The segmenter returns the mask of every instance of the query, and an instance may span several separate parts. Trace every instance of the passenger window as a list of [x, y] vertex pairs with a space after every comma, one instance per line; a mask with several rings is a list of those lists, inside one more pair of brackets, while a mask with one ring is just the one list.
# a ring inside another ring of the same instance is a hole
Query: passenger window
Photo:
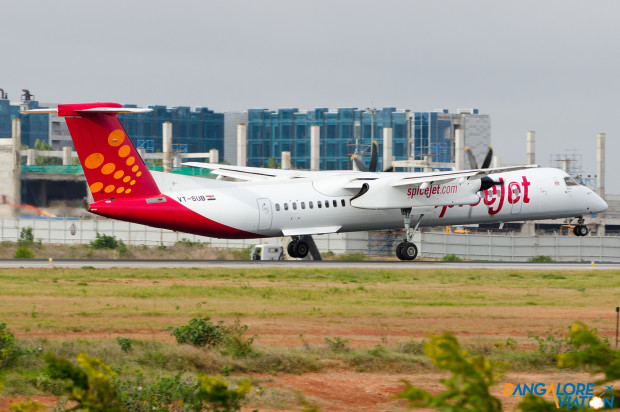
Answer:
[[333, 207], [337, 207], [337, 200], [333, 200]]
[[322, 208], [322, 204], [321, 201], [318, 201], [317, 203], [317, 207], [320, 208]]
[[309, 201], [309, 208], [312, 209], [313, 209], [313, 201]]
[[325, 207], [325, 208], [329, 208], [329, 202], [330, 201], [326, 200], [324, 201]]
[[280, 207], [279, 203], [276, 203], [275, 206], [276, 211], [280, 211]]
[[579, 185], [575, 180], [570, 177], [565, 177], [564, 181], [565, 179], [566, 186], [577, 186]]
[[288, 210], [288, 203], [284, 203], [284, 209], [285, 211]]
[[301, 202], [301, 208], [303, 209], [307, 208], [305, 206], [305, 202]]
[[297, 206], [296, 202], [293, 202], [292, 204], [293, 210], [297, 210]]
[[344, 199], [341, 199], [341, 203], [342, 207], [345, 207], [346, 205], [346, 203]]

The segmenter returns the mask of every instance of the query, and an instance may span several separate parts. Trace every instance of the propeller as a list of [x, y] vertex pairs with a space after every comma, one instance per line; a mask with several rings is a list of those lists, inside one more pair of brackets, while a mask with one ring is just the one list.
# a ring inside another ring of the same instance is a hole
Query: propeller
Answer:
[[[475, 157], [469, 146], [468, 145], [465, 149], [466, 154], [467, 154], [471, 169], [478, 169], [478, 165], [476, 161]], [[482, 164], [480, 168], [485, 169], [489, 168], [490, 165], [492, 160], [493, 154], [493, 150], [492, 146], [489, 146], [489, 149]]]
[[377, 165], [378, 159], [378, 145], [376, 141], [373, 141], [371, 148], [371, 157], [370, 162], [368, 167], [366, 167], [359, 157], [355, 156], [355, 155], [351, 157], [356, 166], [359, 171], [366, 172], [376, 172]]

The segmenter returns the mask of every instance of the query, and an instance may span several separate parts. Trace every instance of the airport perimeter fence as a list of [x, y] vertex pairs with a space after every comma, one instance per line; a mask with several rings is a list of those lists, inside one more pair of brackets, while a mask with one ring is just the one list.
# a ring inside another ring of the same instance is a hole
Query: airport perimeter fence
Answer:
[[[96, 239], [97, 233], [115, 237], [128, 245], [137, 246], [171, 246], [180, 241], [187, 240], [193, 242], [201, 242], [213, 247], [240, 249], [263, 243], [282, 245], [286, 247], [288, 240], [281, 238], [235, 239], [220, 239], [201, 236], [115, 220], [100, 218], [90, 219], [68, 218], [23, 218], [6, 218], [0, 219], [0, 237], [1, 241], [15, 242], [19, 239], [21, 230], [28, 227], [32, 228], [35, 241], [40, 241], [47, 244], [88, 244]], [[359, 252], [366, 252], [368, 236], [366, 232], [323, 235], [313, 237], [317, 246], [322, 252], [332, 251], [337, 254]]]
[[454, 255], [464, 260], [505, 261], [526, 261], [539, 256], [546, 256], [557, 262], [588, 262], [592, 261], [605, 262], [620, 262], [620, 236], [588, 236], [584, 237], [555, 235], [528, 236], [517, 234], [480, 233], [474, 234], [455, 234], [425, 232], [416, 234], [415, 240], [419, 247], [419, 252], [421, 256], [440, 259], [447, 255]]
[[[464, 260], [525, 261], [537, 256], [547, 256], [556, 261], [564, 262], [583, 261], [620, 262], [620, 236], [588, 236], [584, 237], [553, 235], [527, 236], [511, 233], [494, 233], [450, 234], [434, 232], [417, 232], [413, 239], [419, 248], [419, 256], [440, 259], [447, 255], [454, 255]], [[282, 238], [238, 239], [218, 239], [150, 227], [137, 224], [107, 219], [49, 218], [0, 218], [0, 240], [16, 242], [23, 228], [32, 227], [35, 241], [52, 244], [88, 244], [96, 239], [97, 233], [116, 237], [128, 245], [139, 246], [171, 246], [180, 241], [186, 240], [208, 244], [213, 247], [226, 248], [244, 248], [261, 243], [278, 244], [286, 247], [288, 239]], [[397, 240], [390, 238], [380, 253], [378, 248], [370, 247], [369, 232], [348, 233], [313, 236], [317, 246], [322, 253], [330, 251], [336, 254], [361, 253], [373, 256], [393, 256]]]

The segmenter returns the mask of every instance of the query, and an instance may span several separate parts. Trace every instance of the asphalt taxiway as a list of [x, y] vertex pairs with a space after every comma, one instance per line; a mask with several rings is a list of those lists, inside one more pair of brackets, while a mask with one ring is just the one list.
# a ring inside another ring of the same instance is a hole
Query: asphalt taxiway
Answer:
[[457, 262], [429, 261], [414, 261], [410, 262], [396, 261], [318, 261], [296, 260], [274, 261], [236, 261], [214, 260], [69, 260], [61, 259], [52, 261], [36, 259], [0, 259], [0, 268], [73, 268], [77, 269], [86, 267], [103, 268], [231, 268], [240, 269], [263, 268], [344, 268], [353, 269], [358, 268], [373, 269], [459, 269], [554, 270], [620, 270], [620, 262], [557, 262], [547, 263], [525, 262], [489, 262], [479, 261]]

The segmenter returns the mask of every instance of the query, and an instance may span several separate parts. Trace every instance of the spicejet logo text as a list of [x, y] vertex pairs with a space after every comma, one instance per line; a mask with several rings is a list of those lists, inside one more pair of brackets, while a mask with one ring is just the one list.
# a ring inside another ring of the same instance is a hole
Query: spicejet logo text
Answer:
[[[527, 180], [526, 176], [522, 176], [521, 182], [513, 181], [505, 184], [504, 179], [500, 177], [499, 180], [500, 184], [484, 191], [478, 202], [469, 206], [474, 207], [478, 205], [482, 202], [487, 206], [489, 215], [495, 215], [501, 211], [505, 202], [512, 205], [520, 201], [524, 203], [530, 203], [530, 187], [531, 183]], [[444, 216], [448, 208], [452, 208], [455, 206], [441, 206], [442, 209], [439, 215], [440, 218]], [[466, 205], [459, 205], [460, 208]]]

